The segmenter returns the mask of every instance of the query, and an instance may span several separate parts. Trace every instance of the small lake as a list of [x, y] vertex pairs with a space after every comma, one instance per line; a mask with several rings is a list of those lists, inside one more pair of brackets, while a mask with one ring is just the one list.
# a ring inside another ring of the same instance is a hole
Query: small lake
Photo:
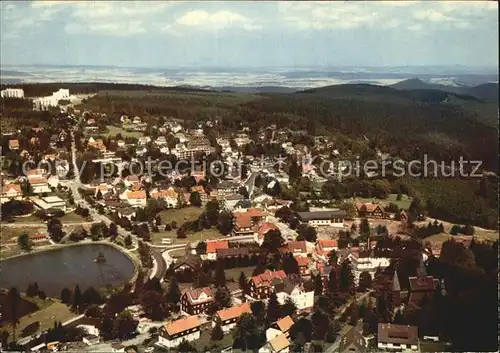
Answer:
[[[87, 288], [91, 286], [97, 289], [112, 286], [120, 285], [129, 280], [134, 275], [135, 265], [129, 257], [110, 245], [100, 244], [86, 244], [82, 245], [72, 246], [45, 252], [31, 254], [1, 261], [0, 266], [0, 288], [7, 288], [16, 287], [20, 292], [25, 292], [30, 283], [37, 282], [39, 288], [45, 292], [48, 296], [60, 298], [61, 289], [66, 288], [73, 289], [78, 284], [82, 292]], [[98, 256], [100, 251], [107, 260], [103, 263], [97, 263], [93, 260]]]

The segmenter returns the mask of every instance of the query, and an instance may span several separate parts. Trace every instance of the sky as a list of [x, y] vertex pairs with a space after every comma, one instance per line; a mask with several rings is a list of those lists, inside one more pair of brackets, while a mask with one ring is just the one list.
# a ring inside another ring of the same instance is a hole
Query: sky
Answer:
[[496, 1], [435, 1], [415, 2], [411, 1], [257, 2], [233, 1], [226, 2], [98, 1], [1, 1], [1, 65], [86, 65], [165, 68], [202, 66], [207, 67], [298, 67], [373, 66], [435, 66], [498, 67], [498, 5]]

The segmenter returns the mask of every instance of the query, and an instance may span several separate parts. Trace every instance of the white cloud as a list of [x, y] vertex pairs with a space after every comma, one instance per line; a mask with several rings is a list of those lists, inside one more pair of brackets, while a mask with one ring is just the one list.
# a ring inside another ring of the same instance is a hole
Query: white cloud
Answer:
[[248, 30], [255, 30], [263, 28], [254, 21], [237, 13], [225, 10], [210, 13], [206, 11], [198, 10], [194, 10], [186, 13], [175, 21], [180, 25], [191, 27], [203, 27], [218, 30], [235, 27], [242, 28]]

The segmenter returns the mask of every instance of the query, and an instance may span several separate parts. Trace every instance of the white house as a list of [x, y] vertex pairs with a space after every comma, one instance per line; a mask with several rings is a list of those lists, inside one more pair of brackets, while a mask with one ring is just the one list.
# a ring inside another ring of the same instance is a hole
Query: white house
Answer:
[[5, 184], [1, 189], [0, 199], [0, 203], [8, 202], [10, 200], [21, 200], [22, 198], [22, 192], [21, 188], [19, 184]]
[[24, 98], [24, 90], [19, 88], [7, 88], [5, 89], [0, 91], [1, 98]]
[[63, 211], [64, 213], [66, 210], [66, 205], [65, 201], [57, 196], [50, 196], [46, 197], [38, 198], [33, 198], [32, 200], [35, 205], [39, 208], [45, 210], [47, 210], [53, 208], [59, 209]]
[[48, 181], [45, 177], [29, 177], [28, 180], [30, 185], [31, 185], [34, 194], [46, 193], [51, 192], [51, 189], [49, 188]]
[[136, 207], [145, 207], [147, 204], [147, 196], [145, 191], [141, 190], [139, 191], [126, 191], [119, 196], [119, 198], [128, 202], [131, 206]]
[[418, 351], [418, 327], [414, 326], [400, 325], [385, 323], [378, 323], [377, 345], [378, 349], [384, 351], [397, 351], [401, 352], [406, 351]]
[[165, 347], [170, 348], [178, 346], [182, 341], [192, 341], [196, 340], [200, 338], [200, 329], [201, 323], [197, 316], [193, 315], [173, 322], [164, 324], [160, 329], [159, 333], [158, 344]]
[[338, 210], [340, 211], [326, 211], [304, 212], [298, 212], [298, 217], [300, 221], [307, 224], [315, 227], [318, 226], [328, 226], [341, 228], [344, 227], [344, 219], [347, 216], [345, 211]]
[[357, 282], [358, 284], [360, 275], [364, 271], [368, 271], [373, 278], [378, 267], [379, 268], [384, 269], [390, 265], [391, 259], [386, 257], [376, 257], [371, 255], [367, 257], [354, 257], [351, 259], [351, 263], [356, 284]]
[[314, 289], [311, 285], [311, 289], [310, 287], [302, 285], [296, 285], [289, 293], [286, 289], [278, 292], [279, 289], [275, 288], [278, 301], [282, 306], [288, 298], [291, 298], [294, 303], [296, 307], [298, 312], [310, 312], [313, 310], [314, 302]]

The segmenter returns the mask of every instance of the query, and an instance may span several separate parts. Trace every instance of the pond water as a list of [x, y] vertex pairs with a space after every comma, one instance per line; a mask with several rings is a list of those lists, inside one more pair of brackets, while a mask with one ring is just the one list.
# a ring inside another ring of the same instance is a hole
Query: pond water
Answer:
[[[111, 246], [103, 244], [86, 244], [82, 245], [67, 247], [55, 250], [32, 254], [4, 260], [0, 262], [0, 287], [8, 289], [15, 286], [20, 292], [25, 292], [30, 283], [37, 282], [39, 288], [49, 296], [59, 298], [61, 289], [66, 288], [73, 289], [78, 284], [82, 292], [87, 288], [91, 286], [97, 289], [112, 286], [120, 285], [129, 280], [133, 276], [135, 267], [132, 260], [120, 251]], [[101, 264], [94, 261], [100, 251], [107, 260]]]

